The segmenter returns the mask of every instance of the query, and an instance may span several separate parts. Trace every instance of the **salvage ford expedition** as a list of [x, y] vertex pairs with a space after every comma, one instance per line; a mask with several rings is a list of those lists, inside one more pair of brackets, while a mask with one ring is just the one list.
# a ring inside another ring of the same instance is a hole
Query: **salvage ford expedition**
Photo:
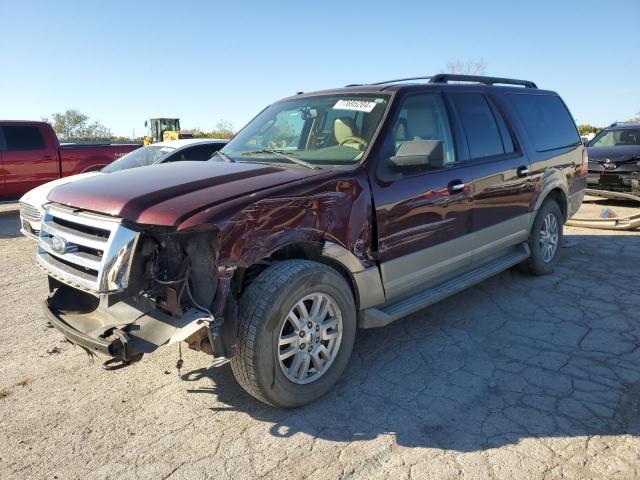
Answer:
[[432, 77], [391, 81], [296, 95], [266, 107], [210, 161], [173, 163], [93, 177], [55, 188], [50, 194], [40, 234], [37, 258], [49, 275], [50, 294], [44, 306], [48, 320], [74, 344], [112, 357], [104, 363], [111, 368], [125, 366], [165, 344], [186, 341], [189, 347], [217, 357], [228, 357], [238, 382], [257, 399], [277, 407], [296, 407], [317, 399], [335, 384], [349, 360], [357, 329], [384, 326], [515, 265], [534, 275], [551, 274], [557, 261], [565, 222], [580, 207], [586, 186], [588, 158], [568, 109], [556, 93], [539, 89], [533, 82], [500, 78], [438, 74]]

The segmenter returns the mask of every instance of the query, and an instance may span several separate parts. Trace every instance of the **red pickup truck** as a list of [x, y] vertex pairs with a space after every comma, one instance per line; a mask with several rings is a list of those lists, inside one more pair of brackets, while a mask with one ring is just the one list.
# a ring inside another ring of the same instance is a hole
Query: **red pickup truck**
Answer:
[[0, 121], [0, 197], [16, 197], [43, 183], [62, 177], [99, 169], [127, 153], [141, 146], [137, 143], [125, 144], [96, 143], [90, 144], [60, 144], [55, 132], [49, 123], [38, 121]]

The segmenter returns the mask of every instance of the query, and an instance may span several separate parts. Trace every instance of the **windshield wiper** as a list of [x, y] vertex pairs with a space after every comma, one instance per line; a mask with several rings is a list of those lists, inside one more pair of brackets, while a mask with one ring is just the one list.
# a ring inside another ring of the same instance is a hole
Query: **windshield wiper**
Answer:
[[217, 155], [221, 157], [225, 162], [234, 163], [235, 163], [235, 161], [219, 151], [214, 152], [214, 156]]
[[298, 158], [294, 156], [286, 154], [283, 151], [274, 149], [263, 149], [251, 151], [243, 152], [242, 151], [241, 155], [249, 155], [247, 156], [262, 154], [266, 153], [275, 155], [285, 159], [293, 163], [299, 164], [311, 169], [318, 169], [318, 166], [305, 161]]

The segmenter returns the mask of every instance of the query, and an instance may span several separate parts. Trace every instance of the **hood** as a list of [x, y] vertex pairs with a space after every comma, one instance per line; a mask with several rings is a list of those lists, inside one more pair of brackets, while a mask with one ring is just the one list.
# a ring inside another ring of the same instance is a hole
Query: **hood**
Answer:
[[42, 206], [47, 202], [47, 198], [52, 189], [58, 186], [70, 183], [79, 180], [102, 174], [98, 171], [91, 171], [93, 172], [88, 172], [61, 178], [48, 182], [33, 189], [24, 194], [20, 199], [20, 202], [23, 202], [42, 210]]
[[313, 170], [302, 167], [252, 163], [229, 163], [208, 161], [204, 162], [177, 162], [150, 166], [105, 174], [60, 186], [52, 190], [48, 197], [49, 201], [77, 208], [119, 217], [137, 223], [154, 225], [173, 226], [193, 212], [242, 196], [251, 195], [264, 189], [284, 184], [319, 174], [323, 170]]
[[601, 163], [608, 159], [615, 163], [622, 163], [628, 161], [640, 161], [640, 146], [631, 146], [626, 146], [604, 147], [598, 148], [591, 147], [587, 148], [589, 160], [597, 163]]

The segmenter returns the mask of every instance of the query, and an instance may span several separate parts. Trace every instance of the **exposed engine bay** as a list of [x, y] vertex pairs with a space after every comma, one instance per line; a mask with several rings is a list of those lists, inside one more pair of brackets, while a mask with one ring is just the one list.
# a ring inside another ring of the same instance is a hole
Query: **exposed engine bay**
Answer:
[[[190, 348], [216, 356], [232, 356], [234, 338], [233, 321], [226, 322], [227, 327], [223, 335], [225, 312], [228, 302], [232, 304], [228, 311], [234, 319], [235, 309], [233, 298], [228, 295], [234, 269], [217, 268], [215, 264], [216, 238], [214, 231], [178, 233], [165, 228], [155, 227], [138, 232], [134, 248], [124, 261], [109, 262], [102, 258], [109, 253], [108, 247], [99, 257], [106, 268], [126, 270], [126, 278], [119, 274], [114, 276], [126, 279], [118, 291], [98, 292], [68, 284], [62, 274], [48, 276], [51, 294], [46, 301], [45, 309], [51, 323], [65, 334], [70, 341], [85, 349], [89, 353], [100, 352], [114, 358], [106, 362], [110, 368], [118, 368], [136, 361], [162, 345], [186, 341]], [[50, 227], [45, 226], [41, 235], [41, 244], [54, 245], [58, 228], [81, 230], [80, 225], [55, 217], [49, 219]], [[90, 275], [93, 270], [65, 260], [67, 268], [74, 268], [74, 276]], [[71, 258], [82, 253], [84, 246], [80, 243], [71, 250]], [[52, 248], [50, 252], [40, 252], [58, 261], [62, 260]], [[84, 235], [97, 233], [83, 228]]]

